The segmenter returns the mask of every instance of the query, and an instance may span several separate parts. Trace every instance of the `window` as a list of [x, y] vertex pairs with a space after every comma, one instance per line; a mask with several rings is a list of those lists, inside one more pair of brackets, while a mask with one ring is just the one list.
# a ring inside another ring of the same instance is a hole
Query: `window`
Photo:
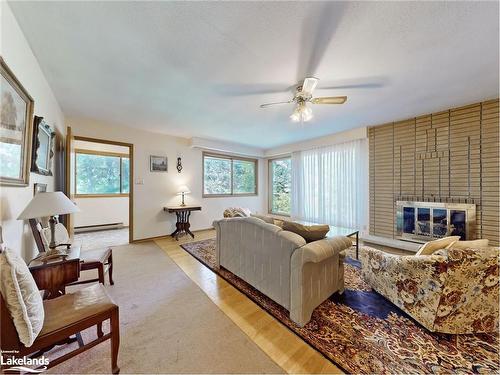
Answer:
[[366, 225], [368, 201], [368, 143], [366, 139], [362, 139], [299, 152], [292, 154], [294, 173], [292, 206], [294, 217], [300, 220], [323, 223], [340, 227], [365, 229]]
[[276, 159], [269, 161], [270, 183], [270, 205], [269, 209], [270, 213], [281, 215], [290, 215], [291, 211], [291, 194], [292, 174], [291, 157]]
[[75, 174], [76, 188], [76, 196], [113, 196], [128, 195], [130, 183], [129, 181], [130, 167], [130, 161], [128, 155], [84, 150], [76, 150]]
[[251, 159], [239, 158], [223, 155], [207, 154], [203, 154], [203, 197], [223, 196], [244, 195], [257, 195], [257, 159]]

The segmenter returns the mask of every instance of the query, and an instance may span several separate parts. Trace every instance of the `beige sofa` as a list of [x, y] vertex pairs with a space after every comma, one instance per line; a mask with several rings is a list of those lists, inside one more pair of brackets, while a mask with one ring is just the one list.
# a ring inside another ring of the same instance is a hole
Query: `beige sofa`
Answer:
[[283, 230], [279, 227], [254, 217], [242, 217], [218, 220], [213, 223], [217, 233], [216, 250], [217, 265], [227, 269], [291, 312], [289, 317], [301, 327], [310, 320], [313, 310], [335, 292], [344, 292], [344, 272], [342, 251], [353, 245], [349, 238], [340, 236], [308, 243], [299, 235]]
[[403, 256], [390, 254], [368, 247], [362, 247], [360, 253], [363, 277], [370, 286], [411, 316], [422, 325], [432, 332], [459, 334], [474, 333], [497, 332], [499, 327], [499, 248], [466, 249], [454, 248], [439, 250], [430, 255]]

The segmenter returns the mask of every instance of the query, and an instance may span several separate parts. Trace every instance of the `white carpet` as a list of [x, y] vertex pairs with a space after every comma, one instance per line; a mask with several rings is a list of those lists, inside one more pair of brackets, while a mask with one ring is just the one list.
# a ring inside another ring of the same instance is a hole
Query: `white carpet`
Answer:
[[[135, 373], [283, 373], [282, 369], [277, 365], [264, 353], [222, 312], [210, 300], [178, 267], [165, 253], [152, 242], [122, 246], [115, 248], [113, 254], [115, 267], [114, 274], [115, 286], [106, 286], [109, 293], [120, 308], [120, 330], [121, 340], [118, 363], [122, 374]], [[51, 369], [50, 373], [105, 373], [110, 371], [110, 342], [106, 341], [92, 349]], [[84, 341], [96, 332], [92, 330], [83, 332]]]
[[101, 249], [107, 247], [111, 247], [128, 244], [129, 242], [129, 228], [120, 228], [122, 229], [117, 229], [97, 231], [77, 233], [74, 236], [74, 243], [78, 243], [81, 244], [81, 250], [88, 250]]

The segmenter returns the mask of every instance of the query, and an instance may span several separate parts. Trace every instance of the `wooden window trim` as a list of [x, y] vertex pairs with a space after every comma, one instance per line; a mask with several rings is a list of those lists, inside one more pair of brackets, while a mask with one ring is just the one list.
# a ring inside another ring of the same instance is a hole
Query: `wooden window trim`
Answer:
[[125, 193], [117, 193], [115, 194], [75, 194], [74, 197], [77, 198], [104, 198], [125, 197], [129, 197], [129, 194]]
[[[236, 156], [232, 155], [209, 152], [202, 152], [202, 198], [212, 198], [235, 197], [245, 197], [258, 196], [258, 159]], [[205, 157], [210, 157], [222, 159], [230, 160], [231, 164], [231, 174], [230, 179], [231, 193], [225, 194], [209, 194], [205, 193], [204, 176], [205, 178]], [[254, 163], [254, 167], [255, 193], [233, 193], [233, 177], [234, 173], [233, 162], [236, 161], [248, 161]]]
[[272, 210], [273, 188], [273, 172], [272, 163], [275, 161], [290, 159], [291, 161], [291, 155], [287, 155], [289, 156], [282, 156], [270, 159], [268, 159], [268, 190], [269, 194], [268, 195], [268, 214], [284, 217], [291, 217], [291, 214], [280, 212], [276, 212]]
[[[126, 158], [130, 160], [130, 155], [125, 153], [120, 153], [104, 151], [93, 150], [83, 149], [75, 149], [75, 166], [74, 170], [75, 184], [75, 191], [74, 198], [100, 198], [123, 197], [129, 197], [130, 193], [122, 193], [122, 172], [123, 164], [122, 159]], [[85, 154], [90, 155], [105, 156], [116, 157], [120, 158], [120, 193], [89, 194], [77, 194], [77, 170], [78, 170], [76, 161], [78, 154]], [[130, 173], [129, 178], [130, 180]]]
[[88, 154], [93, 155], [110, 156], [126, 158], [129, 158], [129, 154], [125, 153], [110, 152], [106, 151], [102, 151], [83, 149], [75, 149], [75, 154]]

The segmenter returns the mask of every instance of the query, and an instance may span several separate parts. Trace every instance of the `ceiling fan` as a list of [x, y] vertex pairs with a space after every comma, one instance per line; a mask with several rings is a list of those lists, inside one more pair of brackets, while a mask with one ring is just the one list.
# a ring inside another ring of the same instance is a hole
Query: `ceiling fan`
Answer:
[[290, 101], [268, 103], [259, 105], [262, 108], [266, 108], [275, 105], [296, 103], [295, 109], [290, 117], [293, 122], [307, 122], [313, 118], [312, 110], [308, 105], [308, 103], [315, 104], [342, 104], [346, 102], [348, 96], [320, 97], [313, 98], [313, 92], [318, 83], [319, 79], [314, 77], [308, 77], [304, 79], [303, 83], [298, 85], [295, 89], [294, 97]]

